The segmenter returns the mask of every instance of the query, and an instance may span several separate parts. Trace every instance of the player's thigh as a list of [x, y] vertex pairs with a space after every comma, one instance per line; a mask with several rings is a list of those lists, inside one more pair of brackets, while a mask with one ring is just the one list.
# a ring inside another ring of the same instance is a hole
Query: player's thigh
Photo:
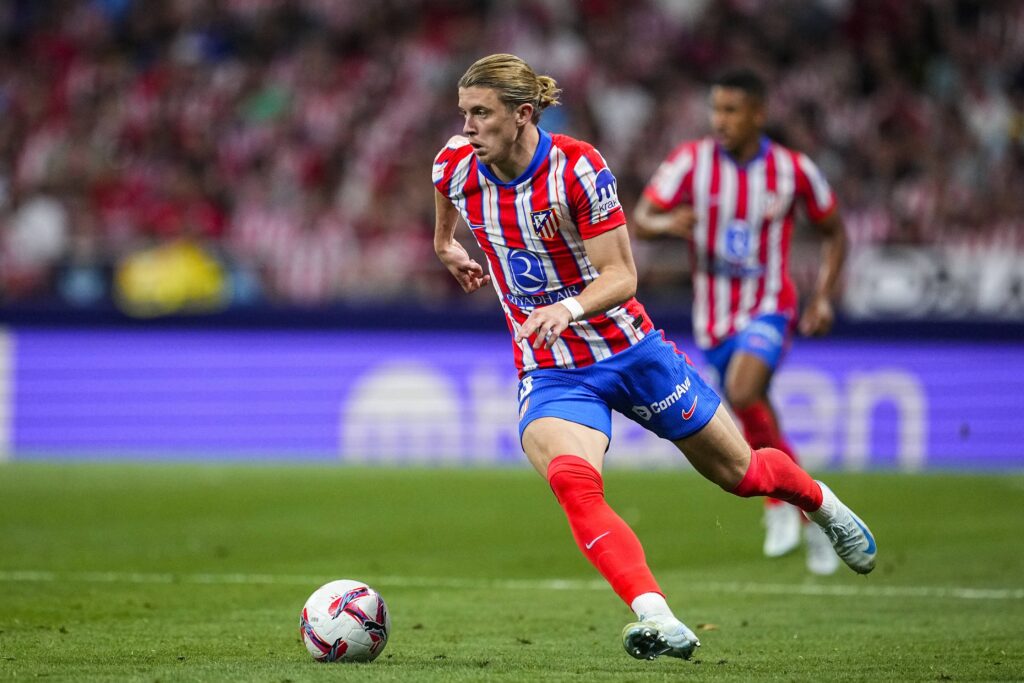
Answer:
[[522, 444], [528, 459], [533, 466], [542, 476], [546, 477], [549, 464], [555, 458], [561, 455], [574, 455], [582, 458], [592, 465], [600, 473], [602, 469], [604, 455], [610, 441], [607, 435], [596, 429], [561, 418], [551, 417], [540, 417], [530, 422], [523, 431]]
[[747, 351], [737, 351], [731, 357], [723, 383], [726, 398], [733, 407], [741, 409], [765, 397], [775, 368], [770, 366], [763, 357]]
[[711, 419], [703, 428], [693, 434], [674, 441], [673, 442], [701, 475], [727, 490], [733, 490], [740, 482], [748, 469], [750, 457], [750, 447], [736, 426], [725, 407], [720, 405]]
[[580, 373], [553, 369], [542, 369], [531, 373], [521, 380], [519, 389], [520, 441], [529, 460], [542, 476], [546, 476], [547, 467], [551, 460], [560, 455], [576, 455], [585, 459], [600, 471], [604, 453], [611, 439], [611, 410], [607, 402], [592, 385], [583, 381]]
[[791, 318], [781, 314], [770, 314], [757, 317], [733, 338], [733, 352], [728, 361], [725, 374], [722, 378], [722, 387], [730, 404], [736, 408], [744, 408], [754, 402], [766, 397], [772, 376], [781, 361], [789, 342], [791, 331]]

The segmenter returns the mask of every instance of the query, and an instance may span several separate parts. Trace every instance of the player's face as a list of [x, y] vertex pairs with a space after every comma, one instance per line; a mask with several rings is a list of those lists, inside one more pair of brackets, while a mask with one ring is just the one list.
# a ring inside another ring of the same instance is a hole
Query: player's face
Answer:
[[516, 109], [511, 110], [502, 102], [494, 88], [475, 87], [459, 88], [459, 110], [464, 120], [463, 133], [469, 140], [479, 161], [488, 165], [499, 164], [510, 157], [513, 144], [516, 140], [519, 122]]
[[763, 107], [758, 99], [750, 96], [740, 89], [716, 86], [711, 89], [710, 103], [711, 107], [711, 126], [715, 139], [729, 152], [734, 155], [744, 152], [751, 146], [758, 143], [764, 120]]

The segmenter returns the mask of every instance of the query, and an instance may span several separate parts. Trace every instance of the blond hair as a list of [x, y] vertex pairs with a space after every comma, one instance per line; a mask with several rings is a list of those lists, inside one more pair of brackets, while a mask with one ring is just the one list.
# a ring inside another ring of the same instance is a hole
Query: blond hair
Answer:
[[519, 57], [509, 54], [494, 54], [476, 61], [461, 77], [458, 84], [460, 88], [478, 87], [495, 89], [500, 99], [511, 110], [520, 105], [526, 103], [533, 105], [534, 111], [532, 118], [533, 123], [537, 123], [543, 110], [550, 106], [558, 106], [560, 90], [555, 80], [548, 75], [537, 75], [531, 67]]

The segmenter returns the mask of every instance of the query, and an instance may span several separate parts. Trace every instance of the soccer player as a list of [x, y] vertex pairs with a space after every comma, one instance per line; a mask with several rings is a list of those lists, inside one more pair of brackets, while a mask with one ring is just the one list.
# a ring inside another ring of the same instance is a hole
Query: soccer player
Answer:
[[[844, 260], [846, 237], [833, 192], [819, 170], [807, 156], [790, 150], [764, 136], [765, 86], [757, 75], [744, 69], [722, 74], [710, 88], [710, 120], [713, 136], [680, 144], [659, 167], [639, 201], [635, 217], [638, 237], [674, 236], [688, 240], [693, 267], [693, 325], [695, 340], [709, 364], [717, 370], [719, 384], [752, 447], [770, 447], [796, 457], [782, 431], [767, 391], [797, 323], [798, 295], [788, 273], [789, 245], [795, 212], [800, 204], [823, 238], [822, 257], [815, 291], [798, 322], [799, 332], [810, 336], [828, 333], [834, 318], [831, 301]], [[800, 543], [802, 515], [796, 507], [766, 498], [764, 555], [776, 558], [795, 549]], [[815, 574], [832, 574], [840, 561], [817, 526], [806, 524], [807, 568]]]
[[[662, 655], [688, 658], [700, 643], [694, 633], [674, 616], [648, 565], [638, 537], [605, 501], [601, 468], [610, 437], [610, 410], [620, 411], [658, 435], [674, 442], [701, 474], [729, 492], [742, 497], [770, 495], [798, 506], [830, 534], [842, 558], [859, 574], [874, 568], [876, 543], [865, 525], [825, 486], [814, 480], [781, 451], [750, 448], [712, 390], [702, 381], [687, 358], [662, 336], [635, 297], [636, 277], [624, 215], [617, 198], [615, 179], [599, 153], [590, 144], [538, 128], [541, 110], [557, 103], [558, 90], [552, 78], [538, 75], [518, 57], [498, 53], [475, 62], [459, 80], [458, 107], [463, 119], [463, 135], [451, 138], [435, 159], [432, 174], [436, 201], [435, 252], [467, 294], [493, 283], [506, 316], [519, 375], [520, 439], [529, 462], [545, 477], [564, 511], [577, 546], [638, 617], [623, 630], [623, 645], [634, 658], [652, 658]], [[474, 260], [454, 237], [460, 213], [486, 255], [490, 273]]]

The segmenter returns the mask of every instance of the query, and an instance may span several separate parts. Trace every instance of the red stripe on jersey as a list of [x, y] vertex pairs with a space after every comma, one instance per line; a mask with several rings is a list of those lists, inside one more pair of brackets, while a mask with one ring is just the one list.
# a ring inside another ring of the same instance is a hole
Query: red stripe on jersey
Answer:
[[710, 338], [715, 339], [714, 331], [716, 304], [715, 277], [717, 229], [720, 207], [720, 153], [716, 145], [712, 152], [711, 161], [711, 177], [709, 191], [709, 197], [712, 201], [708, 202], [708, 233], [706, 249], [706, 256], [709, 267], [704, 275], [707, 282], [708, 304], [708, 316], [706, 333]]

